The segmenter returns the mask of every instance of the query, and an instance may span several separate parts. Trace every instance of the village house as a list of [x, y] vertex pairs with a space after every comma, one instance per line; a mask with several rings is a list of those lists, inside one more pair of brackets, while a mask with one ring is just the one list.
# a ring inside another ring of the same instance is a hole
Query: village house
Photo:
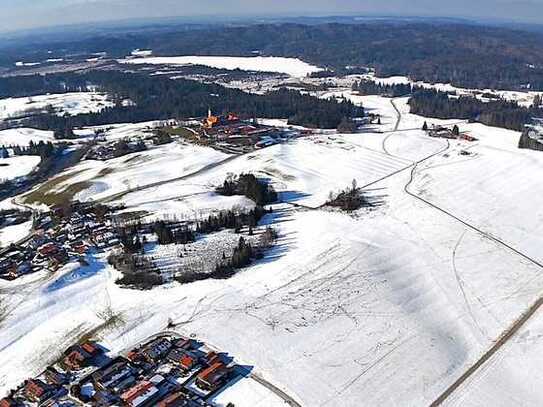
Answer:
[[161, 358], [165, 355], [172, 346], [172, 343], [168, 339], [164, 338], [157, 338], [148, 344], [142, 349], [140, 353], [151, 363], [155, 363]]
[[93, 373], [92, 378], [97, 388], [101, 390], [108, 390], [117, 386], [128, 378], [134, 375], [135, 370], [125, 359], [119, 358], [106, 368]]
[[183, 393], [181, 392], [177, 392], [170, 395], [169, 395], [157, 404], [157, 407], [180, 407], [187, 406], [188, 404], [187, 396]]
[[211, 351], [207, 353], [205, 357], [206, 361], [209, 366], [213, 365], [214, 363], [221, 362], [219, 355], [215, 352], [213, 351]]
[[65, 353], [66, 355], [62, 361], [62, 363], [67, 370], [75, 371], [80, 370], [85, 367], [89, 365], [94, 357], [100, 353], [100, 349], [92, 342], [88, 341], [80, 345], [76, 345], [69, 348]]
[[228, 368], [221, 362], [217, 362], [212, 365], [201, 372], [197, 375], [196, 384], [197, 386], [206, 391], [212, 391], [221, 385], [225, 382], [228, 376], [229, 372]]
[[24, 387], [23, 393], [27, 400], [39, 403], [43, 403], [45, 400], [49, 399], [52, 395], [51, 387], [42, 381], [38, 379], [29, 379], [26, 383]]
[[138, 383], [134, 386], [122, 394], [120, 398], [126, 406], [134, 407], [138, 407], [144, 405], [150, 405], [151, 402], [158, 397], [159, 393], [159, 389], [150, 381], [145, 380]]
[[219, 126], [231, 124], [238, 122], [239, 120], [238, 116], [232, 113], [230, 113], [225, 116], [216, 116], [212, 114], [211, 109], [208, 110], [208, 115], [203, 121], [203, 127], [207, 129], [211, 129]]
[[51, 366], [48, 366], [44, 373], [44, 377], [47, 383], [51, 385], [60, 386], [65, 384], [70, 381], [69, 380], [69, 376], [63, 373], [60, 373], [58, 370]]
[[180, 338], [175, 340], [172, 343], [174, 347], [183, 349], [187, 350], [191, 349], [193, 345], [191, 340], [190, 339]]
[[189, 352], [183, 350], [177, 349], [173, 349], [167, 354], [167, 359], [176, 364], [180, 366], [183, 370], [188, 371], [192, 370], [198, 363], [197, 357]]
[[4, 398], [0, 400], [0, 407], [15, 407], [18, 405], [16, 401], [10, 398]]

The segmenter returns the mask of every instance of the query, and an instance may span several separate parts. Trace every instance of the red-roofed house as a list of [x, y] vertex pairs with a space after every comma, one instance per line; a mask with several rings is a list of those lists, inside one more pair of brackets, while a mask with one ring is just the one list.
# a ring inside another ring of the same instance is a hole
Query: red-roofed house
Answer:
[[[13, 407], [17, 406], [17, 403], [13, 400], [9, 398], [4, 398], [0, 400], [0, 407]], [[171, 405], [166, 405], [169, 406]]]
[[137, 407], [145, 403], [148, 403], [156, 396], [159, 391], [155, 385], [149, 381], [141, 381], [121, 395], [121, 398], [126, 405], [132, 407]]
[[228, 375], [228, 370], [226, 366], [221, 362], [217, 362], [212, 365], [197, 375], [196, 384], [201, 388], [209, 391], [213, 390], [223, 383], [226, 379]]
[[25, 396], [28, 400], [40, 403], [44, 401], [50, 397], [50, 392], [48, 387], [45, 383], [38, 379], [31, 379], [26, 382], [24, 389]]

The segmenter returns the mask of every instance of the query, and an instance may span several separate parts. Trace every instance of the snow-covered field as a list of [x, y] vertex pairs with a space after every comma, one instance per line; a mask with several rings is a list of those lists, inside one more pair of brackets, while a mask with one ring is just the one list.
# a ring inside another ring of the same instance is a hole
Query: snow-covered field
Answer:
[[285, 407], [285, 402], [271, 391], [258, 383], [254, 380], [249, 378], [244, 378], [233, 384], [215, 396], [210, 399], [220, 407], [223, 407], [232, 402], [234, 406], [268, 407]]
[[0, 229], [0, 248], [9, 246], [12, 243], [14, 243], [26, 237], [29, 233], [31, 229], [32, 225], [32, 221], [28, 221], [17, 225], [11, 225]]
[[[244, 202], [227, 202], [212, 193], [212, 189], [229, 173], [250, 172], [269, 178], [284, 199], [265, 220], [279, 229], [279, 241], [264, 259], [227, 280], [207, 280], [183, 286], [173, 283], [147, 291], [121, 289], [113, 283], [119, 274], [107, 265], [104, 254], [93, 254], [88, 267], [67, 266], [55, 275], [30, 275], [14, 282], [0, 282], [0, 387], [4, 392], [44, 367], [58, 352], [91, 330], [115, 353], [165, 328], [169, 318], [178, 324], [180, 333], [192, 335], [228, 353], [305, 406], [428, 405], [485, 352], [491, 345], [543, 292], [543, 275], [541, 268], [502, 245], [405, 191], [418, 195], [523, 252], [540, 259], [542, 213], [538, 201], [543, 153], [516, 150], [519, 133], [460, 122], [460, 129], [471, 133], [480, 140], [474, 143], [429, 138], [420, 129], [423, 122], [446, 123], [409, 114], [406, 99], [363, 97], [357, 101], [383, 115], [382, 131], [391, 131], [396, 125], [396, 108], [402, 113], [398, 132], [317, 136], [267, 148], [208, 167], [228, 156], [204, 148], [184, 145], [166, 146], [108, 162], [79, 164], [58, 186], [88, 181], [98, 189], [81, 191], [81, 198], [106, 197], [132, 188], [197, 172], [192, 176], [116, 197], [132, 210], [190, 213], [199, 209]], [[453, 405], [540, 405], [543, 398], [537, 374], [541, 360], [541, 315], [537, 317], [449, 400]], [[348, 186], [353, 177], [379, 205], [350, 214], [319, 208], [330, 192]], [[243, 381], [221, 393], [219, 403], [234, 401], [236, 406], [278, 406], [272, 395]], [[413, 170], [413, 163], [429, 157]]]
[[296, 58], [274, 57], [264, 57], [260, 56], [250, 57], [201, 56], [177, 56], [173, 57], [149, 57], [118, 60], [122, 63], [136, 64], [171, 65], [202, 65], [215, 68], [233, 70], [238, 69], [250, 71], [283, 73], [295, 77], [303, 77], [311, 73], [320, 71], [321, 69], [304, 62]]
[[[156, 183], [179, 178], [185, 176], [211, 164], [227, 159], [228, 155], [209, 148], [205, 148], [194, 145], [175, 143], [155, 148], [139, 153], [135, 153], [106, 161], [86, 160], [53, 178], [37, 189], [41, 194], [48, 195], [61, 194], [72, 188], [75, 199], [83, 201], [103, 199], [130, 190]], [[153, 192], [145, 190], [145, 200], [152, 200], [154, 196]]]
[[165, 121], [147, 121], [149, 122], [129, 123], [125, 123], [97, 126], [92, 126], [74, 130], [74, 134], [80, 137], [82, 140], [94, 138], [97, 132], [101, 132], [103, 137], [107, 141], [114, 141], [122, 139], [130, 139], [130, 138], [149, 134], [149, 132], [158, 127], [165, 125]]
[[15, 128], [13, 129], [0, 130], [0, 146], [13, 146], [17, 145], [23, 147], [28, 146], [30, 142], [37, 143], [41, 141], [46, 142], [55, 142], [53, 131], [48, 131], [29, 128]]
[[51, 107], [57, 115], [74, 115], [86, 113], [98, 112], [107, 107], [111, 107], [115, 104], [110, 100], [106, 94], [94, 92], [74, 92], [76, 93], [54, 94], [42, 95], [27, 97], [0, 99], [0, 120], [8, 118], [21, 116], [33, 110], [41, 111], [47, 108]]
[[18, 178], [23, 177], [29, 174], [37, 167], [41, 160], [40, 156], [13, 156], [8, 158], [0, 158], [0, 182], [8, 180], [13, 180]]
[[158, 186], [151, 191], [137, 191], [122, 198], [122, 202], [132, 207], [146, 197], [152, 192], [153, 199], [157, 202], [164, 202], [193, 193], [203, 193], [205, 190], [198, 189], [198, 185], [211, 186], [221, 185], [228, 173], [236, 174], [251, 172], [269, 180], [277, 191], [281, 192], [282, 200], [313, 207], [320, 206], [326, 202], [330, 192], [336, 192], [349, 186], [354, 178], [361, 185], [369, 184], [391, 173], [405, 168], [412, 163], [408, 160], [389, 156], [381, 152], [358, 146], [356, 142], [364, 139], [366, 135], [358, 135], [352, 143], [339, 136], [317, 136], [311, 139], [299, 139], [288, 143], [275, 145], [260, 151], [236, 158], [201, 174], [196, 175], [187, 179]]

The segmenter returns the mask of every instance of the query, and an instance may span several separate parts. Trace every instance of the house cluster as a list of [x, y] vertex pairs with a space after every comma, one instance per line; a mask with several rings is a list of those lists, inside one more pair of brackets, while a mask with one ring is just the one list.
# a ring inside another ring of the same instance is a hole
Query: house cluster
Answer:
[[88, 341], [71, 347], [65, 351], [61, 359], [38, 376], [28, 380], [0, 401], [0, 407], [32, 405], [49, 406], [66, 405], [148, 407], [152, 406], [165, 407], [212, 407], [210, 399], [227, 386], [236, 376], [235, 366], [225, 360], [224, 356], [209, 350], [202, 344], [193, 340], [171, 335], [159, 335], [122, 355], [111, 358], [107, 356], [102, 347], [94, 342]]
[[202, 131], [199, 136], [218, 142], [239, 145], [252, 146], [256, 148], [260, 148], [278, 143], [284, 140], [300, 136], [300, 131], [289, 129], [279, 129], [275, 127], [258, 124], [256, 120], [248, 121], [240, 120], [236, 114], [230, 113], [224, 116], [215, 116], [209, 111], [208, 116], [202, 120]]
[[144, 151], [147, 149], [147, 145], [144, 140], [144, 138], [138, 137], [133, 137], [115, 141], [98, 144], [94, 147], [86, 154], [84, 158], [90, 160], [94, 160], [105, 161], [123, 156], [129, 154]]
[[103, 362], [105, 357], [103, 349], [97, 343], [90, 341], [86, 341], [80, 344], [72, 346], [66, 350], [59, 361], [49, 366], [38, 376], [25, 381], [17, 388], [11, 391], [8, 396], [0, 400], [0, 407], [37, 406], [45, 406], [49, 407], [65, 405], [80, 405], [80, 403], [75, 401], [71, 393], [73, 384], [79, 380], [86, 369], [91, 369]]
[[206, 401], [227, 383], [233, 375], [233, 368], [223, 361], [216, 353], [203, 350], [201, 346], [189, 339], [166, 336], [158, 336], [152, 340], [128, 352], [125, 357], [119, 356], [81, 381], [81, 401], [95, 405], [120, 405], [132, 407], [155, 406], [165, 407], [172, 406], [203, 407], [211, 405]]
[[69, 215], [64, 214], [64, 209], [54, 208], [52, 212], [42, 214], [34, 218], [34, 232], [23, 242], [18, 245], [13, 245], [0, 252], [0, 278], [10, 280], [15, 279], [23, 275], [44, 270], [54, 272], [71, 260], [83, 260], [90, 247], [95, 247], [101, 251], [121, 244], [107, 215], [100, 221], [91, 206], [75, 203], [70, 207]]
[[474, 137], [466, 133], [459, 132], [459, 131], [455, 132], [454, 129], [438, 125], [434, 125], [426, 131], [430, 137], [463, 140], [473, 142], [478, 140]]

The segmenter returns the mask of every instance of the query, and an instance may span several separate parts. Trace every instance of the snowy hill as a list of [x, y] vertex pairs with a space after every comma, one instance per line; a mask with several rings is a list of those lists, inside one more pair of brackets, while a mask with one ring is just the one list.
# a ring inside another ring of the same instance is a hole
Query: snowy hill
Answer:
[[[189, 217], [216, 209], [252, 204], [243, 197], [219, 197], [214, 191], [228, 173], [251, 172], [269, 180], [279, 192], [281, 201], [263, 221], [279, 229], [279, 242], [263, 259], [226, 280], [206, 280], [183, 285], [174, 282], [146, 291], [123, 289], [114, 283], [119, 273], [106, 263], [106, 253], [92, 253], [88, 267], [70, 263], [55, 274], [32, 274], [14, 282], [0, 281], [2, 335], [0, 341], [0, 387], [4, 392], [45, 367], [61, 350], [89, 332], [98, 337], [113, 351], [120, 351], [174, 322], [179, 332], [227, 350], [305, 406], [404, 405], [429, 405], [485, 353], [539, 297], [543, 289], [541, 246], [541, 210], [538, 201], [543, 154], [516, 149], [520, 133], [465, 122], [429, 120], [437, 124], [459, 123], [460, 130], [476, 136], [477, 142], [431, 138], [420, 130], [425, 119], [409, 113], [406, 98], [357, 97], [344, 90], [345, 95], [383, 115], [382, 132], [315, 135], [234, 157], [206, 147], [177, 143], [105, 162], [83, 162], [47, 184], [48, 193], [59, 193], [78, 183], [77, 197], [126, 204], [126, 211], [144, 211], [149, 217], [182, 214]], [[537, 315], [506, 347], [448, 400], [453, 405], [511, 405], [525, 399], [536, 405], [543, 403], [543, 394], [534, 383], [540, 357], [541, 318]], [[329, 193], [348, 186], [353, 178], [378, 205], [348, 214], [322, 207]]]

